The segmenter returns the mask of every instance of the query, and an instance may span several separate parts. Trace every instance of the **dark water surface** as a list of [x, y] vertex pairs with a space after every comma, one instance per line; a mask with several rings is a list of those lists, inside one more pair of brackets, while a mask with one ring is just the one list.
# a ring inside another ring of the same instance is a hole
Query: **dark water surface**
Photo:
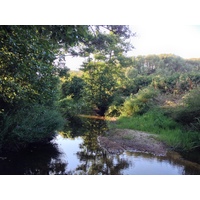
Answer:
[[173, 152], [169, 153], [169, 155], [165, 157], [158, 157], [148, 154], [132, 152], [126, 152], [120, 155], [112, 155], [107, 153], [100, 148], [97, 143], [97, 136], [105, 134], [107, 130], [106, 122], [102, 120], [92, 119], [79, 119], [76, 124], [72, 124], [71, 128], [61, 134], [58, 134], [56, 138], [49, 144], [41, 146], [33, 146], [17, 153], [12, 153], [0, 155], [0, 174], [11, 175], [19, 175], [23, 174], [32, 175], [46, 175], [50, 174], [70, 175], [74, 174], [99, 175], [152, 175], [176, 175], [189, 174], [200, 175], [200, 158], [199, 153], [200, 151], [192, 153], [184, 153], [182, 159], [177, 153]]

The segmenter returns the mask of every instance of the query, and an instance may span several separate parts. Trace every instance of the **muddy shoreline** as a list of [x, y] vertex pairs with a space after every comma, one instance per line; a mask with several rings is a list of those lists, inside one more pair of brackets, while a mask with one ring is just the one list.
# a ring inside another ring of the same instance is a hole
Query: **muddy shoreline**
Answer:
[[97, 139], [100, 146], [102, 148], [109, 153], [114, 154], [120, 154], [124, 152], [125, 151], [140, 152], [152, 154], [156, 156], [166, 156], [166, 155], [168, 151], [168, 147], [162, 142], [158, 140], [157, 135], [144, 132], [140, 131], [125, 129], [113, 129], [108, 132], [106, 136], [99, 136]]

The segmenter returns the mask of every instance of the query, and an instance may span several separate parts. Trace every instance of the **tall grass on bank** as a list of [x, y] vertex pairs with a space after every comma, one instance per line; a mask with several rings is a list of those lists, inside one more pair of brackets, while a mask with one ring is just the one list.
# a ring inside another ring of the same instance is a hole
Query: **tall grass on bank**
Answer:
[[114, 126], [111, 122], [110, 124], [110, 128], [128, 129], [132, 129], [142, 131], [159, 135], [160, 140], [161, 140], [174, 149], [189, 150], [194, 148], [198, 146], [200, 146], [200, 136], [198, 132], [194, 132], [188, 131], [183, 130], [181, 126], [170, 118], [164, 115], [160, 109], [155, 109], [157, 110], [151, 110], [148, 112], [142, 115], [138, 115], [129, 117], [121, 117], [118, 119], [116, 124]]

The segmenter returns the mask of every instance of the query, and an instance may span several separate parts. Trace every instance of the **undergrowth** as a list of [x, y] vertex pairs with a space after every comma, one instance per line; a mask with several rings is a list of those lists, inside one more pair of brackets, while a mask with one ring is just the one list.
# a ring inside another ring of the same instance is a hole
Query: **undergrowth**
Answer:
[[115, 124], [111, 123], [109, 124], [110, 128], [128, 129], [132, 129], [142, 131], [159, 135], [159, 139], [166, 143], [169, 146], [174, 149], [185, 150], [190, 150], [198, 146], [200, 146], [200, 136], [198, 132], [184, 130], [182, 126], [173, 120], [172, 118], [165, 116], [161, 109], [155, 109], [151, 110], [146, 113], [142, 115], [136, 115], [129, 117], [122, 117], [124, 116], [119, 117], [119, 118]]

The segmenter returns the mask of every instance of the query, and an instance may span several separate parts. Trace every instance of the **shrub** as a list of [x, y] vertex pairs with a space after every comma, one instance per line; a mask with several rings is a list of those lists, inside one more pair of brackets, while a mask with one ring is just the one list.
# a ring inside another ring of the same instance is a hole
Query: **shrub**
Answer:
[[64, 120], [59, 112], [40, 105], [35, 105], [31, 106], [30, 105], [11, 111], [7, 113], [1, 113], [1, 121], [0, 128], [1, 126], [0, 141], [1, 149], [16, 150], [25, 147], [29, 144], [34, 143], [46, 142], [51, 140], [55, 135], [55, 131], [60, 129], [64, 125]]
[[119, 95], [115, 94], [114, 97], [114, 99], [112, 103], [108, 108], [105, 114], [106, 116], [113, 117], [117, 117], [121, 115], [121, 112], [122, 106], [124, 102], [124, 98]]
[[121, 106], [114, 105], [110, 105], [112, 106], [109, 106], [108, 110], [106, 111], [105, 115], [109, 117], [117, 117], [121, 115]]
[[173, 114], [173, 118], [178, 122], [195, 130], [200, 130], [200, 92], [200, 88], [196, 88], [189, 92], [185, 97], [184, 101], [184, 105], [176, 109]]
[[200, 109], [200, 87], [198, 87], [190, 91], [190, 93], [186, 96], [185, 101], [187, 107], [189, 108], [196, 109]]
[[58, 103], [59, 108], [61, 113], [63, 117], [69, 120], [73, 118], [79, 114], [81, 114], [83, 111], [85, 115], [86, 114], [88, 110], [92, 110], [88, 107], [90, 106], [85, 102], [81, 100], [77, 101], [77, 100], [75, 101], [71, 96], [67, 96], [66, 98], [61, 99]]
[[125, 101], [123, 105], [122, 114], [124, 116], [131, 116], [135, 114], [142, 114], [148, 111], [149, 109], [150, 108], [154, 106], [153, 102], [153, 98], [157, 96], [158, 95], [158, 91], [154, 89], [154, 88], [150, 86], [138, 91], [140, 92], [136, 93], [138, 94], [133, 95], [131, 94]]

